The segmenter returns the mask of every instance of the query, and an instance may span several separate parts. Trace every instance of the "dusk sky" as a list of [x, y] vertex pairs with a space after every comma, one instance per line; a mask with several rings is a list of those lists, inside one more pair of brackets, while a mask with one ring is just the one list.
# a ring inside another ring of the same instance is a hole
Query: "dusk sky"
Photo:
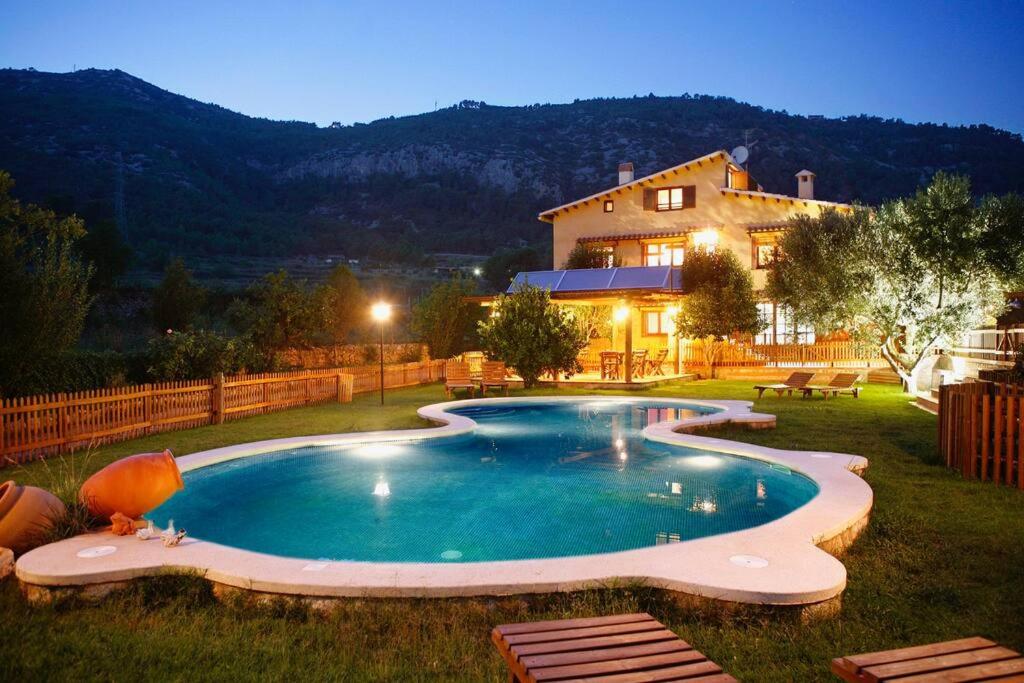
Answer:
[[838, 116], [858, 113], [955, 124], [985, 123], [1019, 132], [1024, 131], [1024, 2], [895, 2], [891, 1], [754, 3], [612, 2], [380, 2], [363, 4], [332, 2], [50, 2], [41, 0], [0, 5], [0, 66], [56, 71], [90, 67], [121, 69], [165, 89], [258, 117], [346, 123], [423, 112], [468, 98], [503, 105], [561, 102], [604, 96], [714, 94], [794, 113]]

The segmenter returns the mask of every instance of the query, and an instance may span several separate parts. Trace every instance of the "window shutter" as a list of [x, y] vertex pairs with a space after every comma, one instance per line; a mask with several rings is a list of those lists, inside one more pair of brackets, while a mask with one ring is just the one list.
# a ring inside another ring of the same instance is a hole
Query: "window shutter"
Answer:
[[652, 211], [656, 210], [656, 189], [643, 189], [643, 209], [646, 211]]
[[696, 205], [696, 185], [683, 186], [683, 208], [694, 208]]

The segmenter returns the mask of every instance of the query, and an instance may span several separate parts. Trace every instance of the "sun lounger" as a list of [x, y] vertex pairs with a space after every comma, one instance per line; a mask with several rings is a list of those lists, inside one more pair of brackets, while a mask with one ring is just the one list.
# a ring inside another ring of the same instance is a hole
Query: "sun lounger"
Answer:
[[492, 640], [509, 666], [509, 682], [532, 683], [536, 681], [602, 681], [607, 679], [609, 683], [651, 681], [691, 681], [705, 683], [724, 683], [736, 680], [649, 615], [641, 613], [611, 616], [501, 625], [492, 630]]
[[506, 396], [510, 384], [506, 377], [506, 367], [504, 362], [500, 361], [483, 361], [482, 366], [482, 378], [480, 382], [481, 393], [484, 394], [489, 387], [495, 387], [503, 389]]
[[902, 681], [922, 682], [1018, 681], [1024, 679], [1024, 658], [1018, 653], [984, 638], [974, 637], [946, 642], [838, 658], [832, 661], [831, 669], [836, 676], [850, 683], [880, 683]]
[[820, 391], [826, 400], [830, 395], [835, 396], [841, 393], [849, 393], [858, 399], [860, 388], [854, 385], [859, 379], [859, 373], [839, 373], [833, 377], [827, 385], [812, 385], [808, 384], [801, 389], [805, 397], [811, 395], [816, 391]]
[[475, 394], [476, 385], [471, 376], [471, 372], [469, 363], [460, 361], [454, 361], [448, 360], [445, 365], [445, 392], [450, 399], [456, 389], [464, 389], [468, 391], [471, 397]]
[[785, 391], [791, 396], [794, 390], [801, 390], [810, 382], [813, 377], [813, 373], [805, 372], [794, 372], [782, 383], [763, 385], [755, 385], [754, 389], [758, 390], [758, 398], [761, 398], [766, 390], [773, 390], [781, 397]]

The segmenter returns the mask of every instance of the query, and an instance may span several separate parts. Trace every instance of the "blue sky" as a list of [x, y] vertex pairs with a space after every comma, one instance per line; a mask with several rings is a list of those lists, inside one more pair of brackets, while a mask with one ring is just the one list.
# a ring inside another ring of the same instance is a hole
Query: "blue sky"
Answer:
[[0, 66], [62, 71], [86, 67], [119, 68], [166, 89], [251, 115], [280, 119], [346, 123], [427, 111], [466, 99], [513, 105], [612, 96], [694, 93], [724, 95], [774, 109], [831, 116], [861, 113], [955, 124], [983, 123], [1024, 132], [1024, 2], [911, 2], [892, 1], [691, 3], [687, 2], [409, 2], [206, 2], [32, 1], [0, 4]]

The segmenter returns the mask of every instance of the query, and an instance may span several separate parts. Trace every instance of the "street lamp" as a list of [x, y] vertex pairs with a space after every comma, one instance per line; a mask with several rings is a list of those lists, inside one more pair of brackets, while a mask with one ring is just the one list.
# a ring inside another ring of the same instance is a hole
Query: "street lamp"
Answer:
[[380, 324], [380, 346], [379, 350], [380, 372], [380, 397], [381, 405], [384, 405], [384, 326], [386, 322], [391, 316], [392, 308], [390, 304], [385, 302], [376, 302], [371, 308], [371, 317]]

